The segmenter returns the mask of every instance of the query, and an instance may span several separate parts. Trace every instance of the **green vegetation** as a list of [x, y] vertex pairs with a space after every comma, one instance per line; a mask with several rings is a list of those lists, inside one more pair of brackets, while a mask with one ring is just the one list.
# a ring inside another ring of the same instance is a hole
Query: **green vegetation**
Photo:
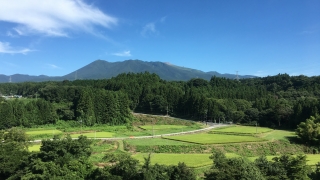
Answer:
[[47, 134], [55, 135], [64, 133], [62, 131], [58, 130], [39, 130], [37, 131], [26, 131], [27, 136], [28, 135], [32, 135], [30, 136], [34, 135]]
[[72, 139], [73, 138], [76, 138], [80, 136], [81, 135], [85, 136], [89, 138], [106, 138], [113, 137], [114, 133], [108, 132], [93, 132], [89, 133], [75, 134], [71, 134]]
[[178, 146], [181, 145], [190, 145], [190, 143], [178, 141], [171, 140], [167, 139], [159, 138], [151, 138], [147, 139], [132, 139], [124, 140], [127, 144], [131, 145], [140, 146], [151, 146], [168, 145]]
[[[212, 154], [213, 165], [209, 171], [199, 176], [209, 179], [234, 179], [234, 175], [241, 179], [304, 179], [320, 177], [320, 163], [311, 174], [307, 165], [315, 165], [318, 160], [320, 136], [320, 122], [318, 113], [320, 108], [320, 77], [292, 76], [284, 74], [262, 78], [235, 80], [213, 77], [209, 81], [197, 78], [184, 82], [176, 82], [162, 81], [158, 75], [147, 73], [126, 73], [110, 79], [98, 80], [83, 80], [56, 82], [26, 83], [8, 83], [0, 84], [0, 92], [4, 94], [10, 93], [23, 95], [27, 100], [6, 100], [0, 97], [0, 129], [8, 131], [1, 131], [0, 156], [0, 177], [6, 179], [12, 176], [12, 179], [49, 179], [53, 177], [60, 179], [115, 179], [125, 177], [129, 179], [176, 179], [173, 174], [178, 174], [181, 179], [196, 178], [188, 166], [197, 167], [207, 164], [200, 158]], [[206, 122], [231, 122], [242, 125], [215, 129], [206, 133], [182, 135], [148, 139], [131, 139], [110, 142], [94, 141], [94, 137], [125, 137], [146, 136], [194, 130], [205, 126]], [[191, 161], [172, 166], [154, 164], [153, 158], [159, 158], [159, 163], [163, 160], [178, 162], [184, 156]], [[41, 149], [36, 151], [39, 145], [30, 146], [30, 139], [43, 139]], [[140, 153], [145, 155], [142, 163], [130, 157], [131, 153], [139, 156]], [[241, 157], [226, 158], [219, 151]], [[71, 139], [82, 134], [87, 136], [75, 140]], [[304, 156], [296, 155], [301, 153], [316, 154]], [[245, 157], [253, 157], [257, 160], [248, 161]], [[151, 159], [144, 154], [153, 152]], [[191, 121], [181, 120], [176, 117], [195, 120]], [[290, 129], [293, 131], [277, 130], [279, 129]], [[254, 127], [257, 125], [271, 128]], [[200, 164], [194, 164], [197, 158]], [[269, 156], [264, 159], [258, 156]], [[165, 173], [166, 177], [159, 178]], [[25, 135], [23, 130], [29, 131]]]
[[295, 138], [298, 136], [294, 133], [296, 132], [291, 131], [281, 130], [273, 130], [273, 131], [266, 133], [265, 133], [259, 136], [265, 139], [272, 140], [282, 140], [289, 141], [287, 140], [291, 138]]
[[221, 132], [226, 133], [243, 134], [251, 134], [264, 133], [268, 132], [273, 131], [272, 129], [268, 128], [261, 127], [247, 126], [232, 126], [230, 127], [220, 128], [212, 130], [212, 132], [217, 133]]
[[30, 152], [35, 151], [40, 151], [41, 144], [35, 144], [30, 146], [29, 145], [28, 149]]
[[[210, 154], [172, 154], [162, 153], [159, 153], [155, 154], [151, 154], [151, 163], [154, 164], [159, 163], [157, 164], [170, 165], [174, 165], [180, 163], [178, 162], [183, 162], [189, 167], [198, 167], [210, 165], [212, 164], [212, 162], [209, 158]], [[144, 158], [148, 156], [148, 154], [144, 153], [140, 153], [132, 155], [132, 157], [140, 161], [140, 163], [143, 163]]]
[[181, 141], [193, 143], [202, 144], [219, 144], [232, 143], [251, 142], [258, 142], [265, 141], [264, 139], [251, 136], [240, 136], [232, 135], [214, 134], [191, 134], [191, 135], [171, 136], [167, 136], [163, 138]]
[[140, 126], [140, 128], [147, 130], [153, 130], [168, 129], [183, 129], [183, 128], [185, 129], [189, 126], [175, 125], [143, 125], [145, 126]]

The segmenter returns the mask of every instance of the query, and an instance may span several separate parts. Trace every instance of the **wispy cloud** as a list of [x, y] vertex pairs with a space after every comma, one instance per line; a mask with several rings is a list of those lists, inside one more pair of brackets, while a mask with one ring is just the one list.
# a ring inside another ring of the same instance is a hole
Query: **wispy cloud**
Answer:
[[160, 21], [162, 23], [164, 23], [166, 20], [167, 16], [165, 16], [161, 18]]
[[130, 52], [131, 51], [122, 51], [124, 52], [113, 53], [112, 55], [124, 57], [128, 57], [132, 56]]
[[62, 69], [56, 65], [52, 64], [47, 64], [50, 68], [55, 69]]
[[107, 28], [111, 28], [112, 26], [117, 24], [117, 18], [111, 16], [104, 13], [94, 6], [86, 4], [83, 0], [28, 0], [29, 1], [21, 0], [10, 1], [4, 0], [0, 0], [0, 21], [16, 23], [17, 25], [10, 30], [7, 34], [8, 36], [41, 34], [48, 36], [69, 36], [69, 30], [82, 31], [95, 34], [94, 26], [101, 26]]
[[142, 30], [141, 33], [142, 36], [147, 36], [151, 34], [157, 33], [155, 25], [155, 23], [149, 23], [145, 25]]
[[165, 22], [167, 18], [167, 16], [164, 16], [159, 19], [153, 22], [150, 22], [144, 25], [142, 29], [141, 34], [144, 38], [145, 37], [152, 35], [158, 35], [159, 33], [159, 32], [156, 28], [156, 24], [159, 24], [160, 21], [161, 24], [165, 23]]
[[11, 47], [10, 44], [11, 43], [5, 42], [1, 42], [0, 40], [0, 53], [13, 54], [27, 54], [29, 52], [33, 51], [33, 50], [26, 48], [22, 48], [20, 49]]

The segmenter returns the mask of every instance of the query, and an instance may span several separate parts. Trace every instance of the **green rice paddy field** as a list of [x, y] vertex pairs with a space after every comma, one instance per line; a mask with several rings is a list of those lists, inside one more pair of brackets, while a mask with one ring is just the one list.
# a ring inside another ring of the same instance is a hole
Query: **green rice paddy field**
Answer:
[[[293, 131], [273, 130], [269, 128], [242, 126], [231, 126], [229, 127], [219, 128], [211, 130], [209, 133], [191, 134], [175, 136], [164, 136], [161, 138], [139, 139], [129, 139], [123, 140], [128, 144], [136, 146], [141, 146], [174, 145], [190, 145], [194, 144], [209, 145], [220, 144], [237, 143], [258, 142], [278, 140], [287, 140], [296, 137], [295, 133]], [[156, 164], [154, 163], [169, 165], [175, 165], [179, 162], [185, 162], [190, 167], [204, 167], [212, 164], [212, 160], [210, 159], [211, 153], [205, 154], [181, 154], [159, 153], [153, 153], [151, 156], [151, 164]], [[119, 133], [117, 132], [106, 132], [100, 131], [85, 133], [81, 134], [91, 138], [97, 138], [120, 137], [126, 133], [135, 135], [132, 136], [146, 135], [143, 133], [148, 133], [152, 132], [152, 125], [147, 125], [139, 127], [143, 129], [141, 132], [129, 131]], [[115, 145], [109, 144], [97, 143], [93, 146], [94, 152], [91, 158], [91, 161], [96, 163], [102, 160], [104, 153], [113, 149]], [[182, 129], [185, 130], [192, 128], [184, 125], [154, 125], [153, 128], [154, 132], [160, 133], [175, 132], [181, 132]], [[27, 131], [28, 135], [37, 137], [43, 134], [47, 134], [48, 136], [58, 134], [65, 134], [61, 131], [52, 129], [47, 130], [42, 129], [38, 130]], [[308, 165], [314, 165], [320, 161], [320, 155], [307, 154]], [[145, 158], [148, 154], [146, 153], [136, 153], [131, 156], [143, 163]], [[39, 151], [40, 147], [40, 144], [36, 144], [29, 147], [29, 151]], [[226, 157], [240, 157], [235, 153], [226, 153]], [[80, 132], [75, 134], [71, 134], [71, 137], [75, 138], [81, 135]], [[249, 160], [253, 161], [258, 157], [248, 157]], [[245, 136], [241, 135], [236, 135], [241, 133], [250, 134]], [[274, 156], [267, 156], [270, 161]], [[231, 133], [229, 134], [222, 134], [224, 133]], [[80, 131], [75, 131], [74, 133]]]
[[144, 146], [165, 145], [192, 145], [192, 143], [184, 142], [180, 141], [176, 141], [168, 139], [160, 138], [150, 138], [148, 139], [129, 139], [124, 141], [128, 143], [128, 144], [138, 146], [136, 145]]
[[258, 142], [265, 141], [265, 139], [252, 136], [240, 136], [234, 135], [214, 134], [209, 134], [204, 133], [200, 134], [191, 134], [187, 135], [171, 136], [166, 136], [162, 138], [180, 141], [193, 143], [202, 144], [220, 144], [233, 143], [252, 142]]
[[190, 126], [178, 125], [152, 125], [154, 126], [150, 125], [145, 125], [143, 126], [138, 126], [141, 128], [146, 130], [150, 130], [155, 129], [153, 130], [168, 129], [178, 129], [187, 128]]
[[26, 131], [26, 134], [31, 135], [35, 135], [46, 134], [53, 135], [58, 134], [62, 134], [63, 132], [59, 130], [35, 130], [33, 131]]
[[215, 129], [211, 130], [214, 132], [216, 131], [218, 132], [235, 133], [255, 134], [256, 133], [264, 133], [268, 132], [273, 131], [273, 129], [262, 127], [246, 126], [230, 126], [232, 127], [227, 127]]
[[92, 132], [88, 133], [76, 134], [71, 134], [71, 135], [72, 138], [76, 138], [80, 136], [80, 135], [87, 136], [89, 138], [108, 138], [113, 137], [115, 133], [107, 132]]

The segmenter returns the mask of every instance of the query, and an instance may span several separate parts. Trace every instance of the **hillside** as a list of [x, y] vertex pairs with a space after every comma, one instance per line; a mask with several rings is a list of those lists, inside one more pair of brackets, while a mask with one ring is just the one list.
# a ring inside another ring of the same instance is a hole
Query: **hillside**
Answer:
[[[237, 78], [235, 74], [221, 74], [215, 71], [205, 72], [199, 70], [183, 67], [178, 66], [167, 63], [161, 62], [149, 62], [138, 60], [127, 60], [120, 62], [110, 62], [102, 60], [97, 60], [81, 68], [66, 75], [59, 77], [51, 77], [43, 75], [39, 76], [22, 75], [20, 74], [11, 75], [11, 82], [40, 81], [55, 81], [81, 79], [101, 79], [114, 77], [121, 73], [127, 73], [129, 72], [136, 73], [148, 71], [148, 72], [157, 74], [161, 78], [165, 80], [186, 81], [195, 78], [200, 78], [208, 80], [213, 76], [222, 77], [233, 79]], [[9, 82], [10, 76], [0, 75], [0, 82]], [[251, 78], [256, 76], [247, 75], [243, 76], [239, 75], [239, 78]]]

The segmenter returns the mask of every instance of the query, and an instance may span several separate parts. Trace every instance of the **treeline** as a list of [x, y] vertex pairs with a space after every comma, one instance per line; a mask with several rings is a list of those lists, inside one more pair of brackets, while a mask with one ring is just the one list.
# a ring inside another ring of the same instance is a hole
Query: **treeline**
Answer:
[[[75, 120], [83, 122], [87, 125], [92, 125], [98, 123], [123, 124], [130, 121], [131, 118], [130, 111], [157, 114], [167, 114], [173, 116], [188, 118], [200, 121], [225, 122], [229, 122], [274, 127], [291, 128], [295, 128], [299, 123], [304, 121], [308, 118], [317, 114], [320, 107], [320, 77], [294, 76], [283, 74], [261, 78], [243, 79], [239, 81], [225, 78], [212, 77], [209, 81], [197, 78], [186, 81], [167, 81], [160, 79], [158, 75], [146, 72], [144, 73], [125, 73], [111, 79], [95, 80], [82, 80], [55, 82], [40, 82], [10, 83], [0, 84], [0, 92], [5, 95], [21, 95], [32, 98], [40, 98], [52, 104], [56, 115], [57, 119], [66, 121], [71, 120]], [[0, 113], [4, 112], [1, 107]]]

